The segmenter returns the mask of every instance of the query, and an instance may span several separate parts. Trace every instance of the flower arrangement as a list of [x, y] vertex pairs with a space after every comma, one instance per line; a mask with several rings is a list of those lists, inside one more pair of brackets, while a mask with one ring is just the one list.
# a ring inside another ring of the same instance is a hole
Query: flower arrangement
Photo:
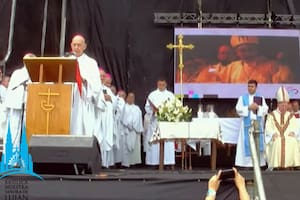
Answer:
[[183, 106], [182, 102], [177, 98], [172, 99], [174, 100], [167, 99], [163, 104], [158, 107], [158, 112], [156, 113], [157, 119], [158, 121], [177, 122], [182, 122], [191, 121], [192, 113], [192, 109], [191, 109], [187, 106]]

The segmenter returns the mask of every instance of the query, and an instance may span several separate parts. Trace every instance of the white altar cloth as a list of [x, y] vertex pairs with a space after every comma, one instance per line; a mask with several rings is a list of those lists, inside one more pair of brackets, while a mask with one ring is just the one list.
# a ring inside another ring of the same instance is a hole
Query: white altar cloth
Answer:
[[163, 139], [217, 139], [223, 142], [223, 143], [227, 143], [236, 144], [238, 140], [238, 136], [241, 123], [241, 118], [194, 118], [192, 122], [159, 122], [160, 138]]

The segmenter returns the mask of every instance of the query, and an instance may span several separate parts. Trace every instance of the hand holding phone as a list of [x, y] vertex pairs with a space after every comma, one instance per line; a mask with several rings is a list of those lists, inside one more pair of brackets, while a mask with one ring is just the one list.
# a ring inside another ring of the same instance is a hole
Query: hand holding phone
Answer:
[[221, 173], [219, 178], [220, 180], [231, 179], [235, 177], [235, 173], [234, 173], [233, 169], [224, 169], [226, 170], [221, 170]]

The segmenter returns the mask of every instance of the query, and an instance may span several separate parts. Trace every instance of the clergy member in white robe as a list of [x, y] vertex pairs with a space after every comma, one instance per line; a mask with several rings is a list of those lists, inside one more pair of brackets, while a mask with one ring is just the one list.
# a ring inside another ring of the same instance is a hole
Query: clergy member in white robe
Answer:
[[[13, 72], [8, 85], [6, 96], [4, 104], [6, 108], [7, 116], [6, 126], [2, 127], [1, 125], [1, 132], [3, 132], [6, 137], [7, 131], [8, 123], [10, 126], [12, 143], [14, 148], [19, 148], [20, 144], [20, 140], [22, 124], [22, 120], [24, 125], [26, 121], [26, 113], [25, 108], [26, 110], [27, 90], [27, 84], [31, 82], [26, 66], [24, 66], [18, 69]], [[30, 53], [23, 57], [34, 57], [36, 56]], [[4, 138], [4, 143], [7, 141], [5, 136]]]
[[[122, 135], [123, 127], [121, 123], [121, 119], [123, 110], [126, 102], [125, 103], [126, 96], [126, 92], [122, 90], [119, 90], [116, 97], [116, 104], [114, 112], [114, 130], [113, 128], [115, 139], [115, 143], [113, 151], [114, 151], [114, 162], [117, 163], [121, 163], [122, 161], [122, 147], [121, 149], [122, 141]], [[111, 85], [111, 89], [113, 93], [113, 88]]]
[[[148, 127], [148, 131], [146, 135], [146, 140], [149, 144], [151, 142], [150, 141], [151, 137], [156, 130], [158, 125], [156, 116], [155, 115], [159, 106], [169, 99], [170, 100], [172, 101], [175, 97], [173, 93], [167, 90], [167, 85], [166, 80], [162, 79], [157, 81], [157, 89], [151, 92], [148, 97], [146, 101], [145, 108], [146, 112], [150, 115], [151, 115], [150, 126]], [[146, 150], [146, 164], [149, 165], [158, 165], [159, 163], [159, 144], [157, 143], [153, 143], [148, 145], [147, 149]], [[165, 141], [164, 146], [164, 164], [167, 165], [174, 165], [175, 163], [175, 148], [174, 141]]]
[[10, 78], [9, 76], [4, 76], [1, 82], [0, 87], [0, 103], [4, 103], [5, 101], [5, 99], [6, 95], [9, 82]]
[[[103, 84], [102, 83], [102, 87], [104, 96], [104, 101], [101, 99], [98, 103], [98, 105], [102, 104], [104, 106], [103, 107], [99, 109], [97, 107], [96, 111], [96, 115], [101, 119], [95, 123], [97, 123], [96, 134], [100, 145], [102, 160], [102, 166], [108, 168], [114, 165], [114, 157], [113, 146], [116, 145], [117, 140], [113, 138], [115, 138], [113, 129], [114, 127], [114, 107], [116, 104], [116, 99], [110, 88]], [[97, 78], [100, 78], [103, 83], [106, 73], [104, 70], [100, 69], [100, 76]]]
[[6, 134], [5, 132], [6, 128], [7, 116], [7, 110], [5, 104], [5, 100], [8, 86], [10, 77], [8, 76], [4, 76], [1, 82], [0, 87], [0, 138], [4, 138], [2, 137]]
[[237, 114], [241, 117], [241, 126], [240, 128], [236, 152], [235, 165], [241, 167], [253, 167], [250, 148], [249, 137], [249, 129], [253, 120], [257, 120], [260, 126], [260, 142], [259, 146], [260, 158], [260, 165], [262, 166], [266, 165], [264, 157], [264, 149], [265, 151], [264, 142], [263, 132], [264, 122], [264, 118], [268, 111], [268, 107], [265, 101], [265, 99], [256, 92], [257, 88], [257, 81], [253, 80], [248, 80], [248, 93], [244, 95], [239, 97], [236, 107]]
[[97, 105], [98, 99], [101, 99], [102, 95], [101, 81], [99, 78], [99, 72], [97, 62], [84, 53], [87, 46], [84, 37], [80, 35], [77, 35], [72, 38], [71, 47], [73, 55], [77, 58], [78, 65], [81, 79], [74, 88], [73, 93], [73, 99], [71, 121], [71, 135], [82, 135], [93, 136], [95, 127], [94, 127], [96, 119], [95, 112], [95, 108]]
[[300, 118], [300, 111], [299, 100], [298, 99], [294, 99], [290, 101], [292, 109], [292, 112], [296, 118]]
[[121, 145], [122, 149], [122, 160], [121, 165], [127, 167], [131, 165], [140, 164], [141, 162], [141, 134], [143, 131], [143, 126], [142, 113], [140, 109], [137, 105], [134, 104], [135, 100], [135, 96], [134, 93], [129, 93], [126, 99], [126, 103], [122, 113], [121, 122], [123, 127], [122, 132], [122, 141]]
[[289, 112], [288, 110], [289, 94], [283, 86], [278, 89], [276, 94], [277, 102], [277, 109], [270, 113], [267, 118], [265, 131], [266, 141], [266, 149], [268, 165], [269, 168], [277, 168], [282, 169], [300, 166], [299, 131], [299, 122], [296, 118], [293, 113]]
[[143, 122], [144, 126], [143, 139], [143, 152], [146, 153], [148, 148], [149, 148], [150, 143], [149, 145], [149, 143], [148, 132], [149, 134], [148, 129], [149, 129], [152, 116], [152, 115], [153, 114], [149, 113], [146, 112], [144, 116], [144, 124]]

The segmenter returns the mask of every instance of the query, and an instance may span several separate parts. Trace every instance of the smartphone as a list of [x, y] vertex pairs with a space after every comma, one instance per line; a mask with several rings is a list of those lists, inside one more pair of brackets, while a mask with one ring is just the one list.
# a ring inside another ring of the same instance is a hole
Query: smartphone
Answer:
[[235, 173], [234, 173], [233, 169], [224, 169], [226, 170], [222, 170], [220, 176], [219, 180], [220, 179], [221, 180], [230, 179], [235, 177]]

